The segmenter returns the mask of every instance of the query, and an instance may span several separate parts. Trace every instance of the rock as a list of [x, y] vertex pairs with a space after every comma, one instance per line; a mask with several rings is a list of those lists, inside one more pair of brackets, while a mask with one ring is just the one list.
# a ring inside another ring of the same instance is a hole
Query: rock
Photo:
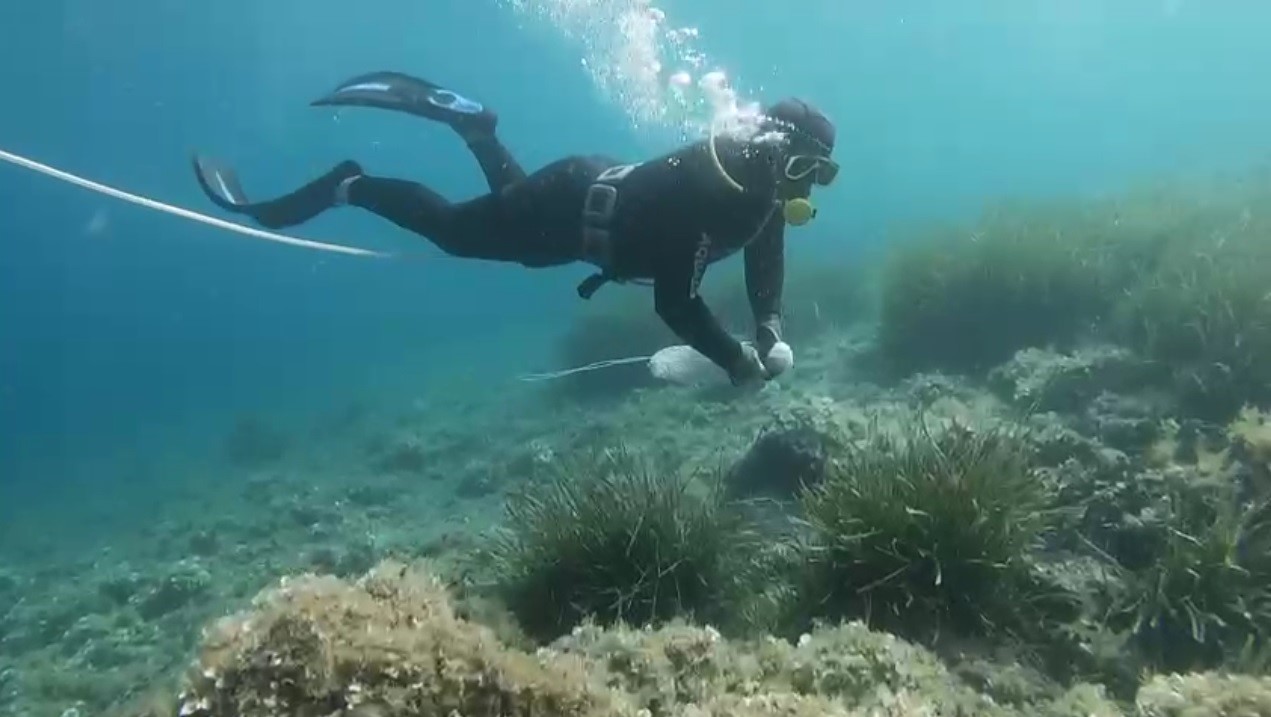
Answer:
[[138, 603], [138, 612], [143, 619], [154, 620], [181, 609], [210, 592], [212, 580], [210, 574], [201, 566], [191, 561], [181, 561], [175, 565], [171, 571], [145, 594]]
[[978, 657], [958, 661], [950, 670], [964, 682], [983, 694], [991, 696], [997, 703], [1019, 707], [1058, 698], [1062, 693], [1058, 685], [1034, 668], [1016, 663], [1004, 664]]
[[1089, 435], [1096, 436], [1105, 443], [1121, 450], [1137, 453], [1143, 451], [1158, 437], [1165, 414], [1162, 406], [1142, 396], [1125, 396], [1104, 391], [1096, 396], [1085, 409], [1082, 421], [1083, 432]]
[[796, 408], [780, 415], [764, 428], [740, 462], [729, 472], [729, 494], [746, 497], [763, 495], [781, 498], [793, 498], [803, 486], [814, 485], [820, 482], [834, 450], [842, 445], [843, 429], [835, 420], [828, 405]]
[[1017, 406], [1040, 411], [1076, 412], [1102, 393], [1135, 391], [1159, 383], [1158, 371], [1128, 351], [1115, 346], [1097, 345], [1083, 348], [1069, 354], [1034, 348], [1024, 349], [1016, 353], [1012, 360], [990, 371], [988, 381], [990, 389], [1005, 400]]
[[1271, 715], [1271, 678], [1210, 672], [1187, 674], [1163, 674], [1152, 676], [1142, 688], [1135, 699], [1140, 717], [1178, 717], [1210, 715]]
[[1039, 465], [1049, 467], [1058, 466], [1069, 460], [1074, 460], [1086, 467], [1096, 462], [1099, 453], [1103, 447], [1098, 442], [1086, 437], [1071, 427], [1063, 417], [1055, 413], [1038, 413], [1028, 417], [1026, 422], [1027, 436], [1036, 451], [1036, 459]]

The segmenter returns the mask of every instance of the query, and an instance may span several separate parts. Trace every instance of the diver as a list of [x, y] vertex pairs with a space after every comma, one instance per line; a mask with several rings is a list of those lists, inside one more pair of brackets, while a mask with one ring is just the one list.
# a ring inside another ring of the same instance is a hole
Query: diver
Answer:
[[[629, 164], [604, 156], [571, 156], [555, 161], [528, 175], [496, 137], [497, 114], [474, 100], [424, 80], [395, 72], [377, 72], [354, 77], [311, 105], [374, 107], [404, 112], [447, 124], [463, 139], [478, 162], [489, 186], [489, 194], [454, 204], [418, 182], [368, 175], [356, 162], [346, 161], [288, 195], [261, 202], [249, 201], [232, 170], [196, 154], [193, 163], [202, 190], [222, 209], [246, 215], [268, 229], [298, 225], [333, 207], [352, 204], [426, 238], [449, 255], [543, 267], [585, 262], [598, 269], [577, 288], [584, 299], [608, 281], [652, 283], [656, 313], [676, 336], [726, 371], [734, 386], [760, 383], [775, 376], [777, 362], [765, 360], [781, 339], [785, 224], [803, 225], [817, 214], [808, 199], [814, 185], [830, 185], [839, 170], [831, 156], [837, 132], [827, 116], [800, 99], [785, 99], [763, 110], [760, 131], [747, 137], [709, 136], [659, 158]], [[697, 292], [707, 265], [744, 250], [745, 284], [755, 324], [755, 342], [741, 342], [725, 331]]]

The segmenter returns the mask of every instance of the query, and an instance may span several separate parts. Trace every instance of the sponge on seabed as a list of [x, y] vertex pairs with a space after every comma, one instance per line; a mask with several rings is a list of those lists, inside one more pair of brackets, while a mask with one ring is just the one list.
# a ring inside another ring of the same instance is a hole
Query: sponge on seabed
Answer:
[[[650, 372], [656, 379], [681, 385], [705, 385], [728, 382], [728, 376], [708, 358], [688, 345], [674, 345], [660, 350], [650, 358], [648, 363]], [[783, 342], [778, 342], [772, 349], [764, 362], [771, 375], [779, 375], [793, 366], [793, 352], [790, 346]]]

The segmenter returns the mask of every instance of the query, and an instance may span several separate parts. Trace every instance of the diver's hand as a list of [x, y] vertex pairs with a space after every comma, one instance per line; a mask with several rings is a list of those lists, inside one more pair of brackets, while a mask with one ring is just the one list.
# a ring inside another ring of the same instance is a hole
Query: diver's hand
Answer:
[[777, 319], [770, 319], [758, 324], [756, 328], [756, 340], [755, 345], [761, 357], [767, 357], [775, 345], [781, 341], [779, 325]]
[[729, 371], [730, 380], [734, 386], [747, 386], [760, 385], [769, 378], [769, 373], [756, 348], [752, 344], [740, 344], [741, 353], [734, 365]]
[[768, 373], [768, 379], [775, 378], [793, 366], [793, 350], [781, 339], [778, 320], [772, 319], [759, 324], [756, 329], [756, 348]]
[[764, 365], [767, 370], [769, 379], [775, 378], [791, 368], [794, 362], [793, 350], [788, 344], [782, 341], [778, 341], [763, 358]]

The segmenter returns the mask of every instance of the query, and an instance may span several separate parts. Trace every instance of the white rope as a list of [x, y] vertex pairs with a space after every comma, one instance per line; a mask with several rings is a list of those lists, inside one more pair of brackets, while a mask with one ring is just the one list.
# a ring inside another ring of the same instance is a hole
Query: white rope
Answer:
[[533, 374], [521, 376], [520, 380], [529, 382], [538, 381], [552, 380], [576, 374], [598, 370], [611, 367], [650, 361], [651, 355], [605, 360], [579, 367], [553, 372]]
[[317, 250], [371, 257], [387, 257], [382, 253], [358, 248], [303, 239], [252, 228], [156, 201], [89, 180], [8, 152], [0, 150], [0, 159], [13, 164], [98, 193], [148, 208], [247, 236]]

